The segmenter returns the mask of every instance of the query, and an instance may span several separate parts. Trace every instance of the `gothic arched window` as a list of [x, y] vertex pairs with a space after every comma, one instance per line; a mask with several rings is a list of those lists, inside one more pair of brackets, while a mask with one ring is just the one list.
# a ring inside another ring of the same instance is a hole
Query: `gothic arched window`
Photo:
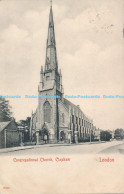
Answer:
[[51, 107], [49, 102], [47, 100], [44, 104], [44, 122], [52, 123], [51, 122]]

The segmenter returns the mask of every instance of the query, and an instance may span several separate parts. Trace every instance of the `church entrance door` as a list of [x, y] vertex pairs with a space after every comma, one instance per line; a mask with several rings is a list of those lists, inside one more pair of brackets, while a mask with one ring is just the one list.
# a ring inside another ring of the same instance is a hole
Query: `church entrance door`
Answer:
[[45, 129], [43, 131], [43, 139], [45, 142], [45, 144], [48, 143], [49, 137], [48, 131]]
[[65, 135], [64, 131], [61, 131], [60, 134], [60, 140], [63, 141], [65, 140]]

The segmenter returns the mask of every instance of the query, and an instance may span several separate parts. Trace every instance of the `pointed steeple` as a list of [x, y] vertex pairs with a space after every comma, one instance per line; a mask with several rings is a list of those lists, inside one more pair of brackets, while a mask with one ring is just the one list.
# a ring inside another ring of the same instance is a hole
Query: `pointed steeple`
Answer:
[[50, 9], [49, 20], [48, 33], [47, 42], [46, 55], [45, 70], [46, 71], [53, 70], [54, 68], [57, 72], [58, 70], [57, 58], [56, 49], [55, 35], [54, 28], [53, 13], [52, 9], [52, 5], [51, 3]]
[[50, 46], [51, 44], [51, 46], [55, 45], [55, 39], [54, 26], [53, 16], [52, 7], [50, 8], [49, 21], [48, 33], [48, 37], [47, 41], [48, 39], [47, 45]]
[[53, 27], [54, 26], [53, 15], [52, 9], [52, 5], [51, 3], [50, 8], [49, 21], [49, 27]]
[[50, 89], [56, 90], [54, 92], [60, 95], [64, 94], [63, 93], [62, 78], [62, 77], [61, 73], [58, 70], [57, 54], [56, 49], [55, 33], [54, 30], [54, 22], [53, 18], [52, 3], [50, 7], [49, 19], [48, 30], [48, 34], [46, 48], [46, 52], [45, 69], [42, 67], [41, 66], [40, 77], [40, 83], [38, 87], [38, 90], [40, 94], [42, 91], [46, 91]]

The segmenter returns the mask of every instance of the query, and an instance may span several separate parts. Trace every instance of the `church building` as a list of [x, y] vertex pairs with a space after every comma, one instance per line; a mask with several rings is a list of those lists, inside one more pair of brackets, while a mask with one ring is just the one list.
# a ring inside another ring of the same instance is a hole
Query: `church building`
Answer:
[[[62, 82], [62, 77], [61, 70], [58, 70], [58, 65], [56, 47], [53, 16], [52, 6], [51, 4], [49, 18], [48, 33], [46, 49], [46, 56], [44, 69], [41, 65], [40, 78], [40, 82], [38, 88], [38, 92], [39, 96], [45, 96], [45, 98], [38, 98], [38, 106], [35, 112], [32, 113], [30, 130], [30, 136], [32, 140], [36, 137], [37, 144], [44, 142], [49, 143], [57, 143], [61, 142], [66, 143], [72, 143], [70, 142], [76, 143], [82, 140], [88, 140], [91, 136], [93, 128], [93, 121], [86, 116], [82, 111], [79, 106], [77, 106], [64, 98], [64, 92]], [[52, 98], [52, 96], [56, 96], [56, 98]]]

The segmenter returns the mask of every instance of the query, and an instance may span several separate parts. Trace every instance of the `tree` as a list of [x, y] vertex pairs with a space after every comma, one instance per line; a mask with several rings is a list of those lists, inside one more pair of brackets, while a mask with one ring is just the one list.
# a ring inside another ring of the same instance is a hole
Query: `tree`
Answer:
[[27, 117], [26, 120], [21, 120], [18, 122], [18, 126], [20, 126], [24, 128], [24, 140], [25, 142], [29, 141], [30, 137], [30, 123], [31, 117]]
[[11, 110], [11, 106], [9, 105], [9, 101], [4, 99], [5, 98], [1, 98], [0, 96], [0, 122], [4, 122], [9, 121], [13, 119]]
[[89, 140], [94, 141], [94, 135], [92, 131], [91, 130], [91, 134], [92, 135], [88, 134], [87, 141], [91, 141]]
[[26, 120], [21, 120], [18, 122], [18, 126], [19, 125], [23, 127], [28, 127], [29, 129], [30, 125], [30, 121], [31, 117], [27, 117]]
[[115, 138], [119, 138], [124, 139], [124, 129], [120, 129], [122, 128], [118, 129], [120, 128], [116, 129], [115, 132], [114, 136]]
[[110, 141], [110, 140], [112, 136], [110, 132], [108, 131], [101, 131], [100, 133], [100, 137], [101, 141]]

